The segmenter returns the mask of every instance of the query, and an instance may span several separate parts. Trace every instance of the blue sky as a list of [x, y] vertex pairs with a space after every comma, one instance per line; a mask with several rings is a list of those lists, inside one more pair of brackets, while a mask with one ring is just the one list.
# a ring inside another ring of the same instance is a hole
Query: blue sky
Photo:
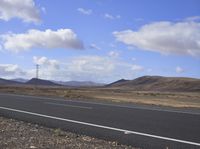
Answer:
[[0, 3], [0, 77], [5, 78], [30, 78], [35, 77], [35, 64], [40, 64], [40, 78], [47, 79], [69, 81], [67, 80], [92, 81], [108, 83], [122, 78], [129, 79], [133, 79], [140, 76], [149, 75], [175, 76], [200, 78], [200, 0], [151, 0], [97, 0], [93, 1], [89, 0], [59, 0], [55, 2], [47, 0], [15, 0], [11, 1], [3, 0]]

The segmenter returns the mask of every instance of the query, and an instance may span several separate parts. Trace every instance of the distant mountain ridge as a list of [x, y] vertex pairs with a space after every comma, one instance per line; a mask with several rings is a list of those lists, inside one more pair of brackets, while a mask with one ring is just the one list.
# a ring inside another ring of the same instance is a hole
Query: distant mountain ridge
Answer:
[[57, 84], [53, 82], [48, 80], [38, 79], [36, 78], [32, 78], [32, 79], [26, 82], [25, 84], [30, 85], [39, 85], [52, 86], [60, 86], [60, 84]]
[[99, 86], [103, 86], [106, 84], [97, 83], [90, 81], [65, 81], [67, 82], [61, 81], [54, 81], [41, 79], [33, 78], [29, 80], [28, 79], [18, 78], [9, 80], [0, 78], [0, 85], [37, 85], [54, 86], [60, 86], [77, 87], [90, 87]]
[[16, 81], [4, 79], [0, 78], [0, 85], [18, 85], [23, 83], [21, 83]]
[[119, 80], [110, 84], [107, 85], [107, 87], [112, 87], [125, 88], [129, 88], [134, 90], [143, 91], [200, 91], [200, 79], [189, 78], [179, 77], [171, 77], [153, 76], [142, 76], [144, 77], [140, 77], [133, 80]]
[[125, 89], [129, 89], [137, 91], [179, 91], [183, 92], [185, 91], [192, 92], [194, 91], [199, 92], [200, 90], [200, 79], [191, 78], [177, 77], [172, 77], [152, 76], [142, 76], [144, 77], [140, 77], [133, 80], [128, 80], [122, 79], [107, 85], [97, 83], [88, 81], [78, 82], [80, 81], [66, 81], [68, 82], [60, 81], [52, 81], [40, 79], [33, 78], [24, 83], [23, 81], [26, 81], [23, 79], [15, 79], [9, 80], [0, 78], [0, 85], [35, 85], [54, 86], [58, 86], [79, 87], [96, 87], [100, 86]]
[[117, 81], [109, 84], [106, 86], [116, 86], [122, 84], [124, 84], [126, 82], [131, 81], [129, 80], [121, 79]]
[[20, 83], [24, 83], [28, 81], [28, 79], [18, 78], [14, 78], [16, 79], [11, 79], [11, 81], [20, 82]]
[[90, 81], [65, 81], [67, 82], [61, 81], [51, 81], [56, 83], [59, 84], [66, 86], [78, 87], [82, 87], [87, 86], [85, 87], [94, 86], [102, 86], [106, 84], [101, 83], [97, 83]]

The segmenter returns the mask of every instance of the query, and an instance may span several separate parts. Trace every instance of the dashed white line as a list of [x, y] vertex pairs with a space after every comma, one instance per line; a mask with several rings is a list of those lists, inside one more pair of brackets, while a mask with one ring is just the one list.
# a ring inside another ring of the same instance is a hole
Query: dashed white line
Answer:
[[93, 127], [101, 128], [111, 130], [122, 132], [126, 134], [132, 134], [148, 137], [159, 139], [170, 141], [182, 143], [191, 145], [200, 146], [200, 143], [199, 143], [188, 141], [172, 138], [166, 137], [155, 135], [144, 133], [128, 130], [122, 129], [106, 126], [95, 124], [84, 122], [68, 119], [56, 117], [55, 116], [51, 116], [42, 114], [36, 113], [20, 110], [4, 107], [0, 107], [0, 109], [6, 110], [14, 112], [22, 113], [36, 116], [47, 118], [63, 121], [68, 122], [79, 124], [80, 124]]
[[67, 104], [62, 104], [50, 102], [43, 102], [46, 104], [58, 106], [70, 107], [75, 108], [87, 109], [91, 109], [89, 110], [94, 109], [92, 107], [80, 106]]

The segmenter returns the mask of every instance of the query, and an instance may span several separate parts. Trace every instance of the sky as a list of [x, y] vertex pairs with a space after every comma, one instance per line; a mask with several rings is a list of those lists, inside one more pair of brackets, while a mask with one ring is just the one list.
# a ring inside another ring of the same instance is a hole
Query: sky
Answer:
[[63, 81], [68, 81], [72, 80], [81, 81], [92, 81], [102, 83], [109, 83], [121, 79], [132, 79], [146, 75], [154, 75], [176, 77], [189, 77], [200, 78], [200, 0], [59, 0], [55, 1], [43, 0], [0, 0], [0, 78], [12, 79], [13, 78], [21, 78], [30, 79], [35, 77], [35, 65], [39, 63], [39, 77], [43, 79]]

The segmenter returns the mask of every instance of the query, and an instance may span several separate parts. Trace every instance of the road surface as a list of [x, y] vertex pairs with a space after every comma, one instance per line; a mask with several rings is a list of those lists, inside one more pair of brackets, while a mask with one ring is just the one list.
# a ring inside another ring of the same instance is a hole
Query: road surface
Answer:
[[156, 107], [152, 106], [116, 104], [100, 103], [94, 102], [78, 101], [41, 97], [0, 93], [0, 116], [10, 117], [29, 122], [41, 124], [49, 127], [58, 128], [77, 133], [88, 135], [107, 140], [116, 140], [121, 143], [147, 149], [167, 148], [172, 149], [200, 149], [200, 110], [165, 108]]

